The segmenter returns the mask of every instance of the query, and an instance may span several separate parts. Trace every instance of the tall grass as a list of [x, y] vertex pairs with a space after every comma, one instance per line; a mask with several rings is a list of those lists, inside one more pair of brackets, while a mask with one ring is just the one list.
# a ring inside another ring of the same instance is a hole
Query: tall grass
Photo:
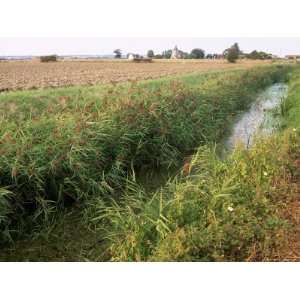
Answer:
[[176, 166], [186, 154], [194, 151], [195, 147], [220, 139], [230, 126], [234, 115], [248, 106], [259, 90], [274, 82], [284, 79], [289, 69], [283, 65], [240, 71], [216, 74], [205, 80], [197, 75], [188, 79], [189, 83], [178, 80], [155, 85], [139, 84], [133, 82], [129, 85], [114, 86], [108, 87], [99, 94], [78, 92], [74, 94], [74, 89], [66, 90], [63, 95], [50, 90], [42, 96], [38, 91], [36, 97], [28, 97], [26, 92], [22, 93], [8, 94], [9, 101], [2, 100], [1, 106], [5, 109], [0, 117], [0, 187], [5, 187], [10, 193], [9, 208], [12, 213], [0, 212], [5, 217], [5, 228], [15, 234], [24, 232], [42, 224], [50, 224], [57, 213], [70, 205], [83, 205], [90, 199], [97, 197], [117, 197], [122, 190], [128, 176], [135, 170]]
[[239, 148], [234, 153], [224, 160], [219, 159], [214, 149], [206, 146], [201, 147], [191, 161], [188, 169], [184, 168], [183, 173], [154, 195], [147, 195], [142, 188], [132, 184], [119, 202], [113, 202], [109, 205], [100, 199], [94, 201], [94, 217], [92, 221], [98, 230], [100, 235], [105, 237], [107, 241], [106, 248], [110, 260], [117, 261], [248, 261], [267, 259], [283, 243], [285, 235], [289, 227], [287, 222], [281, 217], [279, 212], [287, 202], [293, 188], [293, 184], [298, 169], [296, 165], [290, 164], [294, 157], [299, 157], [300, 153], [298, 148], [299, 138], [295, 132], [287, 131], [284, 135], [275, 136], [266, 141], [262, 141], [250, 150]]
[[300, 74], [299, 69], [298, 71], [292, 72], [290, 76], [289, 95], [288, 99], [284, 103], [284, 109], [283, 107], [285, 117], [284, 120], [283, 126], [287, 127], [300, 128], [300, 117], [299, 119], [300, 111], [300, 100], [299, 102], [300, 96]]

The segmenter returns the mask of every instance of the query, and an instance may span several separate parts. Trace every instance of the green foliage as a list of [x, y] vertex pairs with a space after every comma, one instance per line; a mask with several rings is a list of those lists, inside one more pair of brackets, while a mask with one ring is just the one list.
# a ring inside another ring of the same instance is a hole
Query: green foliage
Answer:
[[152, 58], [155, 56], [154, 53], [154, 51], [153, 50], [149, 50], [147, 53], [147, 57]]
[[12, 213], [12, 204], [10, 201], [11, 194], [12, 194], [8, 189], [0, 187], [0, 242], [3, 241], [10, 241], [11, 237], [9, 227], [11, 220], [10, 218]]
[[56, 62], [57, 60], [57, 55], [49, 55], [47, 56], [40, 56], [40, 61], [43, 62]]
[[190, 58], [197, 59], [201, 59], [205, 58], [205, 54], [204, 50], [203, 50], [199, 48], [196, 48], [192, 50], [190, 54]]
[[163, 58], [168, 59], [170, 59], [172, 54], [172, 49], [168, 49], [170, 50], [166, 50], [162, 52], [162, 54]]
[[293, 72], [292, 78], [290, 78], [291, 85], [290, 83], [289, 88], [289, 95], [286, 101], [283, 102], [282, 106], [282, 110], [285, 116], [283, 124], [283, 126], [288, 127], [290, 127], [296, 129], [300, 129], [300, 117], [299, 119], [300, 111], [300, 100], [299, 102], [300, 96], [300, 73], [298, 70], [297, 72]]
[[226, 58], [228, 61], [228, 62], [232, 63], [236, 62], [237, 58], [238, 60], [239, 55], [237, 50], [233, 47], [231, 47], [230, 49], [229, 47], [227, 54], [226, 53]]
[[122, 57], [122, 53], [120, 49], [117, 49], [112, 52], [115, 54], [115, 58], [118, 59], [120, 59]]
[[231, 48], [235, 49], [235, 50], [239, 55], [242, 54], [242, 51], [241, 51], [239, 46], [238, 43], [234, 43], [231, 47]]
[[257, 91], [284, 77], [289, 68], [273, 66], [244, 71], [227, 72], [205, 76], [194, 75], [180, 81], [157, 81], [138, 84], [134, 82], [128, 85], [112, 85], [100, 90], [94, 88], [51, 90], [47, 92], [21, 92], [2, 94], [0, 106], [3, 112], [0, 118], [0, 186], [12, 192], [10, 206], [11, 214], [3, 213], [10, 221], [7, 226], [16, 234], [31, 230], [43, 224], [47, 225], [52, 224], [56, 215], [66, 207], [75, 204], [82, 207], [92, 199], [118, 196], [123, 189], [127, 178], [132, 172], [152, 168], [165, 168], [177, 166], [186, 154], [194, 151], [195, 147], [221, 139], [234, 118], [229, 117], [246, 108], [253, 99]]
[[287, 223], [278, 216], [278, 201], [283, 202], [279, 195], [291, 192], [288, 184], [290, 152], [294, 152], [297, 138], [294, 133], [289, 132], [283, 136], [275, 137], [265, 142], [261, 142], [249, 151], [244, 149], [238, 149], [225, 160], [220, 160], [214, 150], [207, 147], [201, 147], [191, 160], [188, 169], [184, 167], [182, 175], [172, 181], [168, 186], [148, 197], [142, 189], [137, 186], [130, 184], [120, 203], [114, 202], [110, 205], [98, 200], [94, 201], [95, 211], [95, 216], [92, 220], [101, 233], [108, 241], [107, 248], [111, 260], [120, 261], [224, 261], [261, 260], [279, 246], [287, 229]]
[[249, 59], [258, 59], [262, 60], [267, 59], [272, 59], [272, 55], [262, 51], [259, 51], [259, 52], [255, 50], [245, 56]]
[[228, 62], [232, 63], [236, 62], [236, 61], [239, 57], [239, 56], [243, 54], [239, 47], [238, 43], [234, 43], [230, 48], [226, 49], [223, 53], [224, 57], [228, 60]]

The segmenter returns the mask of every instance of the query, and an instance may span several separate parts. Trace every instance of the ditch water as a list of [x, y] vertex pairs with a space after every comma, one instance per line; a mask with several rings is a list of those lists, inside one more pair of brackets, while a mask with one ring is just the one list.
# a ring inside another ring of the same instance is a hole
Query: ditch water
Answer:
[[256, 100], [247, 112], [243, 113], [234, 125], [230, 136], [225, 142], [225, 146], [228, 150], [232, 150], [237, 144], [244, 144], [248, 149], [252, 145], [254, 140], [272, 134], [278, 127], [280, 123], [280, 112], [275, 108], [279, 108], [283, 100], [287, 96], [288, 86], [284, 83], [276, 83], [271, 86], [258, 95]]

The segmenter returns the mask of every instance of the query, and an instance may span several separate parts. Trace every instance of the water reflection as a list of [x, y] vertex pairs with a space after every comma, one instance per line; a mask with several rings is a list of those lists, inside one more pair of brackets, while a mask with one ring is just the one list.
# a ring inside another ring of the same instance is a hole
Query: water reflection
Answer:
[[244, 113], [234, 126], [231, 135], [228, 139], [226, 143], [226, 148], [232, 149], [236, 145], [239, 143], [243, 143], [247, 148], [252, 144], [254, 139], [261, 135], [265, 136], [273, 132], [276, 128], [278, 124], [278, 117], [271, 113], [274, 108], [279, 107], [283, 99], [287, 96], [287, 92], [288, 88], [287, 84], [282, 83], [278, 83], [271, 86], [259, 95], [257, 99], [246, 113]]

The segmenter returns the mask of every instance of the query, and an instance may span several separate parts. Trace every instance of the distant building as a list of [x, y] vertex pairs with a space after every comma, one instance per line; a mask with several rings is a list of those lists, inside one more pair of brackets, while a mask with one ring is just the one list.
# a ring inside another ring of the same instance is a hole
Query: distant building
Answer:
[[127, 59], [130, 60], [134, 60], [135, 56], [133, 53], [130, 53], [127, 55]]
[[294, 59], [295, 60], [300, 59], [300, 55], [286, 55], [285, 58], [288, 59]]
[[172, 51], [171, 58], [172, 59], [181, 59], [182, 57], [182, 53], [178, 48], [176, 45]]
[[206, 55], [206, 59], [215, 59], [213, 60], [220, 59], [224, 59], [224, 55], [223, 54], [219, 54], [213, 53], [215, 54], [208, 54]]
[[141, 55], [132, 53], [128, 53], [127, 55], [127, 59], [129, 60], [133, 60], [143, 58]]

